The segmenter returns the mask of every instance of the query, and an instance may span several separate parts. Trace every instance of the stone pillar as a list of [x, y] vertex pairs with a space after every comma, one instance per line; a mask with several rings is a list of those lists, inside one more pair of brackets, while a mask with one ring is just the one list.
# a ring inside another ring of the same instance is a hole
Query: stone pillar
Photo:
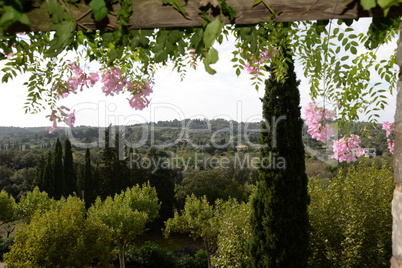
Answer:
[[399, 70], [397, 86], [397, 94], [396, 109], [394, 121], [395, 125], [395, 129], [394, 133], [395, 137], [393, 161], [394, 169], [394, 177], [396, 184], [393, 197], [392, 206], [393, 223], [392, 238], [392, 249], [391, 268], [402, 268], [402, 39], [402, 21], [399, 26], [399, 38], [397, 46], [397, 63], [399, 67]]

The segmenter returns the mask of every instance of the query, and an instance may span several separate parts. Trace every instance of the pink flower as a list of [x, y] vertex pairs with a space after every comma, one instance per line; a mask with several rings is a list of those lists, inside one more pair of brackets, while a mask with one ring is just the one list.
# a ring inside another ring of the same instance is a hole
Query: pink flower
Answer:
[[102, 88], [103, 94], [104, 92], [107, 97], [109, 95], [114, 96], [114, 94], [119, 94], [127, 84], [127, 80], [123, 78], [121, 78], [121, 70], [118, 68], [113, 68], [106, 71], [102, 74], [102, 77], [101, 82], [104, 84]]
[[388, 148], [391, 154], [395, 153], [394, 152], [394, 140], [388, 139], [387, 138]]
[[63, 93], [58, 95], [62, 98], [64, 98], [68, 97], [69, 94], [66, 92]]
[[394, 132], [394, 124], [392, 123], [388, 123], [390, 122], [385, 121], [382, 126], [382, 129], [385, 130], [386, 130], [386, 137], [389, 137], [391, 134], [393, 130]]
[[69, 127], [74, 127], [74, 124], [76, 119], [75, 114], [75, 109], [73, 112], [66, 115], [64, 121]]
[[[385, 130], [386, 130], [386, 137], [388, 138], [392, 133], [394, 130], [394, 123], [390, 123], [386, 121], [385, 121], [382, 126], [382, 129]], [[394, 140], [388, 139], [387, 138], [388, 147], [388, 148], [392, 155], [394, 152]]]
[[362, 149], [360, 145], [361, 141], [359, 136], [351, 133], [350, 137], [344, 137], [338, 141], [334, 141], [333, 148], [334, 154], [332, 158], [336, 159], [340, 162], [344, 162], [345, 161], [348, 163], [356, 161], [356, 157], [360, 157], [364, 155], [366, 152], [366, 150]]
[[15, 54], [14, 53], [11, 53], [7, 54], [7, 59], [11, 59]]
[[[72, 62], [68, 65], [73, 72], [72, 76], [68, 77], [65, 90], [66, 93], [72, 93], [76, 94], [77, 93], [77, 89], [83, 90], [84, 85], [87, 87], [93, 87], [94, 85], [99, 79], [98, 73], [90, 73], [89, 76], [78, 66], [74, 63]], [[59, 94], [62, 95], [63, 91]]]
[[[253, 74], [256, 77], [258, 77], [260, 72], [261, 66], [273, 57], [272, 56], [271, 53], [270, 55], [268, 49], [264, 49], [266, 50], [261, 52], [260, 53], [257, 60], [255, 59], [254, 55], [251, 55], [251, 53], [249, 53], [251, 56], [250, 60], [244, 66], [246, 70], [249, 74]], [[241, 53], [244, 51], [242, 50], [239, 52]]]
[[98, 82], [99, 78], [99, 76], [98, 72], [94, 72], [96, 73], [90, 73], [88, 78], [87, 81], [88, 81], [90, 86], [93, 87], [96, 82]]
[[333, 128], [329, 125], [333, 120], [335, 116], [335, 112], [322, 107], [318, 107], [315, 102], [311, 102], [308, 107], [305, 108], [305, 122], [308, 127], [307, 131], [315, 140], [321, 141], [325, 143], [328, 139], [334, 135]]
[[190, 58], [189, 63], [190, 67], [194, 68], [195, 69], [196, 69], [197, 63], [197, 59], [198, 55], [196, 53], [196, 49], [190, 49], [188, 52], [188, 54]]
[[150, 102], [151, 101], [147, 98], [153, 91], [150, 83], [148, 79], [144, 81], [135, 83], [129, 82], [128, 83], [127, 90], [133, 93], [131, 99], [128, 99], [130, 106], [136, 110], [142, 110], [148, 106]]
[[51, 114], [52, 115], [48, 115], [49, 119], [49, 120], [54, 123], [52, 123], [52, 126], [48, 127], [47, 126], [47, 131], [48, 129], [49, 133], [53, 133], [56, 129], [61, 129], [61, 128], [57, 126], [57, 122], [59, 118], [56, 114], [56, 112], [54, 109]]

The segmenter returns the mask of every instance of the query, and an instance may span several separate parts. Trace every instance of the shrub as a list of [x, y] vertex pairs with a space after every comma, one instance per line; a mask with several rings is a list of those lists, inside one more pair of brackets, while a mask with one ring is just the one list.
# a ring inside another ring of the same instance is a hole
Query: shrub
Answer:
[[203, 268], [208, 267], [208, 261], [206, 251], [202, 249], [199, 249], [194, 256], [195, 268]]
[[187, 254], [186, 254], [177, 259], [177, 268], [192, 268], [196, 267], [196, 264], [193, 257]]
[[0, 238], [0, 260], [3, 260], [3, 254], [4, 254], [10, 251], [10, 246], [12, 245], [14, 238], [15, 237], [11, 237], [4, 239]]
[[167, 251], [156, 244], [152, 242], [147, 241], [141, 248], [137, 249], [132, 249], [134, 248], [129, 249], [126, 253], [126, 263], [133, 267], [148, 268], [173, 268], [177, 266], [176, 259], [172, 253]]
[[355, 165], [349, 167], [347, 171], [340, 170], [337, 177], [325, 183], [319, 178], [311, 178], [309, 185], [309, 190], [311, 198], [311, 203], [309, 210], [311, 237], [311, 256], [309, 261], [310, 267], [389, 267], [389, 256], [391, 256], [391, 244], [392, 222], [391, 207], [392, 193], [394, 186], [392, 168], [385, 166], [379, 167], [371, 161], [364, 160]]

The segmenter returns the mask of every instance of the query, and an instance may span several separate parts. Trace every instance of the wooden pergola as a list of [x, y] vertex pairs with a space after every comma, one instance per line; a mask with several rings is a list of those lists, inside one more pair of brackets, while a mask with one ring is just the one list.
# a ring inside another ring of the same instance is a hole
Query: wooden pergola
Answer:
[[[275, 12], [282, 12], [277, 17], [277, 21], [325, 20], [332, 19], [350, 19], [362, 17], [384, 17], [383, 9], [377, 8], [368, 11], [363, 9], [360, 4], [360, 0], [345, 1], [343, 0], [265, 0], [265, 3]], [[202, 18], [199, 12], [200, 8], [210, 5], [214, 5], [218, 0], [185, 0], [186, 6], [187, 17], [183, 16], [170, 6], [163, 5], [161, 0], [133, 0], [133, 14], [130, 19], [128, 29], [194, 27], [201, 26]], [[235, 20], [231, 22], [237, 25], [247, 25], [260, 23], [271, 18], [271, 13], [262, 2], [253, 7], [254, 0], [227, 0], [228, 4], [234, 8], [237, 14]], [[78, 22], [78, 30], [87, 30], [91, 31], [96, 30], [113, 29], [117, 29], [117, 17], [113, 14], [108, 14], [106, 19], [101, 22], [95, 22], [91, 15], [91, 9], [86, 2], [90, 1], [81, 1], [78, 5], [69, 7], [71, 14]], [[48, 15], [47, 10], [47, 3], [45, 0], [41, 5], [26, 7], [26, 14], [31, 22], [31, 26], [19, 25], [13, 26], [10, 30], [15, 32], [30, 31], [50, 31], [51, 19]], [[393, 16], [402, 15], [402, 8], [394, 8], [389, 11], [389, 16]], [[116, 5], [116, 10], [120, 10], [120, 6]]]
[[[266, 4], [275, 12], [282, 12], [277, 17], [277, 21], [325, 20], [332, 19], [350, 19], [364, 17], [384, 17], [383, 9], [377, 8], [368, 11], [363, 9], [360, 4], [360, 0], [264, 0]], [[161, 0], [133, 0], [133, 12], [127, 29], [163, 28], [194, 27], [201, 27], [202, 19], [198, 9], [209, 5], [213, 6], [217, 4], [218, 0], [182, 0], [186, 5], [187, 18], [182, 15], [170, 6], [163, 5]], [[397, 87], [397, 106], [395, 116], [394, 176], [396, 183], [392, 207], [393, 219], [393, 255], [391, 259], [391, 267], [402, 267], [402, 89], [402, 41], [399, 39], [397, 62], [400, 69]], [[253, 6], [255, 0], [227, 0], [228, 4], [236, 10], [236, 19], [226, 22], [238, 25], [246, 25], [257, 24], [269, 19], [272, 14], [263, 3]], [[95, 22], [91, 15], [91, 9], [85, 0], [70, 9], [71, 14], [77, 21], [77, 30], [93, 31], [98, 30], [110, 30], [117, 29], [117, 16], [110, 12], [102, 22]], [[31, 23], [29, 26], [20, 24], [11, 26], [9, 30], [13, 32], [36, 31], [50, 31], [51, 19], [47, 12], [47, 1], [43, 1], [40, 5], [35, 6], [35, 2], [31, 1], [32, 6], [24, 6], [27, 15]], [[392, 7], [387, 16], [402, 16], [402, 7]], [[402, 24], [400, 24], [400, 35], [402, 38]], [[116, 12], [121, 7], [115, 6]]]

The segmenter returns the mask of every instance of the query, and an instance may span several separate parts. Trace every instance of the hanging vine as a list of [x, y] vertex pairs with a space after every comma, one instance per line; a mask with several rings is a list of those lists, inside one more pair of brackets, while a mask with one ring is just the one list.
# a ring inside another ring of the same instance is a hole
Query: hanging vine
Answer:
[[[45, 0], [0, 0], [0, 60], [4, 60], [4, 66], [1, 70], [2, 82], [6, 82], [23, 73], [30, 73], [31, 77], [26, 84], [29, 91], [25, 108], [26, 112], [38, 112], [47, 107], [62, 114], [57, 104], [62, 95], [55, 90], [55, 85], [61, 85], [73, 75], [68, 55], [72, 51], [76, 56], [75, 63], [98, 61], [101, 65], [100, 75], [105, 74], [107, 69], [113, 69], [120, 74], [118, 81], [126, 83], [122, 90], [133, 96], [138, 96], [143, 89], [138, 85], [153, 84], [153, 73], [159, 68], [173, 61], [173, 68], [184, 79], [189, 61], [202, 61], [206, 71], [211, 74], [217, 73], [212, 66], [219, 60], [219, 54], [215, 46], [229, 36], [234, 34], [236, 42], [232, 60], [235, 73], [239, 75], [244, 69], [250, 73], [253, 86], [257, 89], [262, 83], [265, 72], [273, 72], [278, 79], [283, 81], [287, 74], [287, 53], [281, 48], [289, 46], [303, 67], [304, 75], [309, 78], [312, 99], [322, 97], [335, 104], [341, 120], [356, 120], [360, 111], [367, 114], [370, 120], [375, 121], [378, 116], [378, 110], [384, 108], [386, 104], [385, 92], [392, 90], [395, 84], [395, 56], [385, 59], [377, 59], [376, 50], [380, 45], [390, 42], [395, 36], [399, 18], [374, 19], [368, 31], [370, 35], [355, 32], [351, 26], [352, 20], [338, 20], [337, 25], [333, 25], [333, 31], [328, 32], [327, 21], [308, 21], [288, 23], [275, 22], [276, 15], [268, 5], [262, 0], [255, 1], [254, 5], [264, 5], [273, 13], [271, 19], [257, 25], [242, 26], [226, 25], [226, 21], [233, 22], [236, 16], [236, 10], [225, 0], [206, 0], [200, 1], [199, 11], [203, 20], [202, 27], [186, 28], [168, 28], [128, 30], [130, 17], [136, 12], [132, 8], [132, 0], [92, 0], [89, 4], [91, 10], [87, 12], [99, 23], [104, 23], [104, 19], [111, 14], [117, 18], [118, 24], [112, 31], [76, 31], [77, 27], [80, 23], [80, 18], [74, 18], [70, 9], [82, 0], [46, 0], [49, 15], [53, 23], [51, 28], [54, 32], [33, 32], [14, 34], [6, 32], [13, 23], [30, 24], [24, 12], [24, 6], [45, 4]], [[185, 2], [180, 0], [161, 0], [161, 4], [169, 5], [184, 17], [188, 17]], [[382, 80], [372, 83], [372, 73], [377, 73]], [[361, 0], [364, 7], [371, 8], [371, 1]], [[357, 53], [363, 43], [367, 49], [364, 53]], [[275, 69], [268, 70], [266, 66], [269, 61]], [[137, 87], [128, 86], [127, 81], [134, 83]], [[322, 80], [323, 73], [326, 77], [324, 86]], [[327, 51], [324, 59], [322, 51]], [[58, 120], [64, 121], [61, 115]], [[284, 43], [288, 45], [273, 45]]]

